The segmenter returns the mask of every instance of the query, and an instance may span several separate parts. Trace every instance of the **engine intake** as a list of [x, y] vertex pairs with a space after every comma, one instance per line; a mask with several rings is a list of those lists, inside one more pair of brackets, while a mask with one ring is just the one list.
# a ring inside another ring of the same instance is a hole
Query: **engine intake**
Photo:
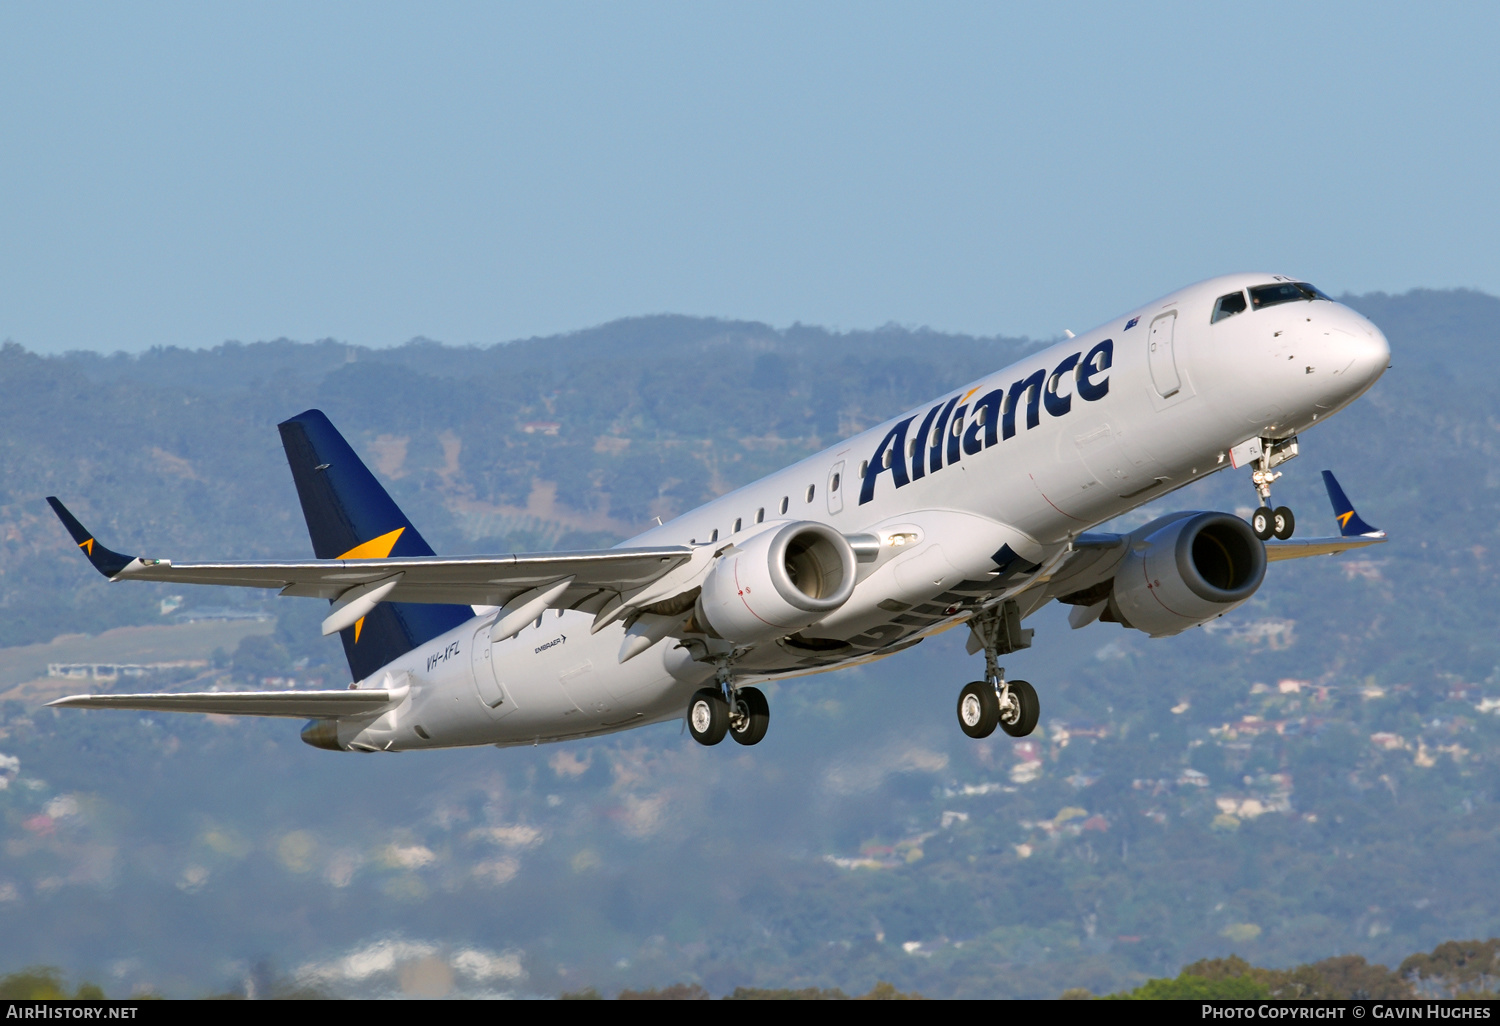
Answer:
[[853, 592], [856, 575], [856, 552], [843, 535], [827, 525], [807, 521], [790, 523], [763, 532], [724, 552], [704, 579], [695, 616], [699, 626], [737, 645], [779, 637], [807, 628], [842, 606]]
[[1252, 597], [1263, 580], [1267, 563], [1264, 546], [1246, 522], [1224, 512], [1184, 514], [1150, 524], [1136, 532], [1129, 551], [1115, 575], [1110, 611], [1118, 621], [1154, 636], [1172, 635], [1227, 613]]

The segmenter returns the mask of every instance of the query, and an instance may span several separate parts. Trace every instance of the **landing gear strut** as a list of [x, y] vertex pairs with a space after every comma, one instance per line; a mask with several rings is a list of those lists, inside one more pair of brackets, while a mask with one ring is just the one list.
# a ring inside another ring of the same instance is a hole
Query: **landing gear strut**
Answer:
[[757, 744], [765, 737], [769, 723], [769, 705], [764, 695], [758, 688], [735, 686], [728, 660], [719, 663], [716, 685], [703, 688], [695, 693], [688, 708], [687, 727], [695, 740], [706, 746], [716, 745], [727, 735], [739, 744], [748, 746]]
[[1024, 737], [1034, 730], [1039, 717], [1039, 700], [1033, 687], [1024, 680], [1007, 681], [998, 660], [999, 656], [1029, 646], [1033, 632], [1020, 627], [1019, 607], [1014, 600], [1008, 600], [997, 607], [983, 611], [970, 620], [971, 652], [982, 646], [986, 660], [986, 679], [967, 684], [960, 693], [957, 710], [960, 727], [969, 737], [982, 738], [991, 734], [998, 725], [1009, 736]]
[[1254, 439], [1235, 449], [1236, 463], [1241, 456], [1254, 461], [1251, 482], [1256, 491], [1260, 504], [1251, 517], [1250, 522], [1253, 532], [1262, 542], [1273, 537], [1284, 540], [1292, 536], [1295, 526], [1295, 517], [1288, 507], [1282, 506], [1271, 509], [1271, 484], [1282, 475], [1272, 468], [1298, 455], [1298, 442], [1295, 436], [1289, 439], [1275, 440]]

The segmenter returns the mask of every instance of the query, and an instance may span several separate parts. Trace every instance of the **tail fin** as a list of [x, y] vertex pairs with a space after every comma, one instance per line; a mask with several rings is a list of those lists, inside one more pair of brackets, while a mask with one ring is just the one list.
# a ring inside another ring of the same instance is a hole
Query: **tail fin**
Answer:
[[1377, 536], [1384, 537], [1384, 533], [1364, 522], [1359, 516], [1332, 473], [1325, 469], [1322, 473], [1327, 491], [1340, 527], [1341, 535], [1346, 537], [1359, 536]]
[[[278, 425], [317, 559], [433, 556], [432, 549], [321, 410], [309, 410]], [[381, 603], [369, 615], [339, 633], [354, 680], [364, 679], [389, 662], [474, 617], [468, 605]]]

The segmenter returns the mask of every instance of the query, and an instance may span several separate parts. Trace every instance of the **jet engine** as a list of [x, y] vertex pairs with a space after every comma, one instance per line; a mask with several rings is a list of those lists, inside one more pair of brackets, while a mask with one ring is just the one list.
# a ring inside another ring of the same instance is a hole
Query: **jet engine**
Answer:
[[1111, 618], [1155, 637], [1173, 635], [1230, 611], [1251, 598], [1263, 580], [1267, 562], [1264, 546], [1245, 521], [1224, 512], [1205, 512], [1180, 515], [1161, 525], [1148, 525], [1137, 534], [1115, 575], [1109, 610]]
[[856, 555], [850, 543], [832, 527], [814, 522], [792, 522], [756, 535], [722, 553], [704, 579], [694, 616], [699, 627], [738, 645], [780, 637], [808, 627], [842, 606], [851, 597], [856, 581]]

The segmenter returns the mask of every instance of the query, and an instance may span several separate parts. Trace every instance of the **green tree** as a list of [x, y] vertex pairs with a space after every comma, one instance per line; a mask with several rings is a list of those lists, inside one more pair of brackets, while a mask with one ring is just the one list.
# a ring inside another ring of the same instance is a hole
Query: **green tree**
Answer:
[[659, 989], [654, 988], [642, 991], [624, 990], [618, 996], [618, 1000], [710, 1000], [711, 996], [708, 991], [699, 984], [678, 983]]
[[21, 1000], [103, 1000], [105, 995], [102, 989], [95, 984], [84, 982], [73, 993], [69, 993], [60, 970], [54, 967], [42, 966], [33, 966], [0, 978], [0, 999]]
[[849, 996], [840, 989], [825, 990], [817, 988], [789, 989], [768, 989], [737, 987], [732, 994], [727, 996], [725, 1000], [848, 1000]]
[[232, 657], [232, 665], [235, 673], [252, 683], [258, 683], [261, 677], [285, 675], [290, 670], [290, 659], [285, 647], [268, 635], [250, 635], [241, 640]]
[[1213, 979], [1184, 972], [1174, 979], [1154, 978], [1134, 990], [1124, 994], [1110, 995], [1110, 999], [1143, 1000], [1206, 1000], [1215, 999], [1248, 1000], [1262, 999], [1270, 996], [1269, 989], [1262, 983], [1248, 975]]
[[1451, 941], [1439, 945], [1430, 953], [1412, 955], [1401, 963], [1400, 972], [1415, 978], [1423, 989], [1449, 996], [1470, 995], [1493, 995], [1500, 983], [1500, 937], [1487, 940]]

